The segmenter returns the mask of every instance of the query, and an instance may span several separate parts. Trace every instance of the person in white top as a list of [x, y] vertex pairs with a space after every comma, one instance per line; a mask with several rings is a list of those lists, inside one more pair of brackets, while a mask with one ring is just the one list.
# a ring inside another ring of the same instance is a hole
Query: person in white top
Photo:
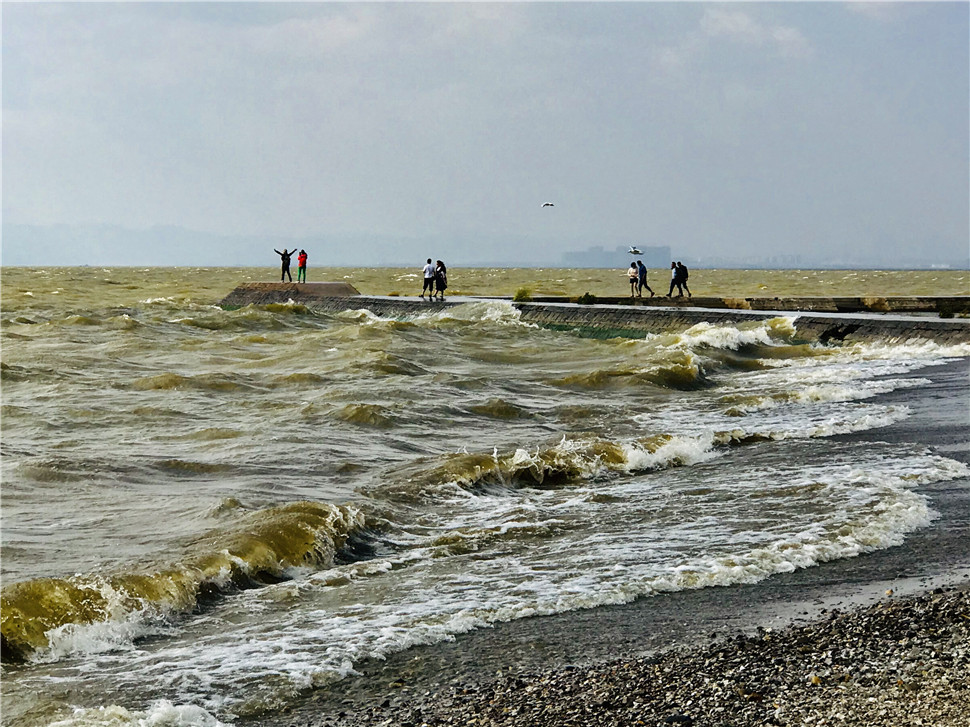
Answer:
[[631, 298], [635, 296], [639, 273], [638, 268], [635, 261], [631, 263], [631, 265], [627, 272], [631, 288]]
[[671, 262], [671, 279], [669, 291], [666, 297], [671, 297], [674, 289], [676, 286], [681, 291], [678, 297], [682, 297], [683, 291], [680, 285], [678, 270], [675, 262]]
[[435, 267], [432, 263], [431, 258], [427, 258], [427, 264], [423, 267], [424, 284], [422, 292], [420, 297], [424, 298], [425, 291], [428, 291], [429, 297], [433, 297]]

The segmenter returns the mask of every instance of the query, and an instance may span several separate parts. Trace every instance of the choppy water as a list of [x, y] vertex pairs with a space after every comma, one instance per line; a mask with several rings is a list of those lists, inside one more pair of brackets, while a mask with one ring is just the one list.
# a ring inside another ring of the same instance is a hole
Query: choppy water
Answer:
[[[970, 353], [970, 346], [941, 347], [936, 344], [817, 346], [798, 341], [789, 319], [604, 341], [525, 325], [507, 303], [479, 302], [404, 320], [381, 319], [364, 310], [326, 316], [292, 305], [224, 311], [214, 305], [237, 281], [270, 277], [254, 270], [3, 270], [2, 545], [3, 724], [245, 723], [300, 701], [308, 691], [348, 675], [361, 660], [441, 640], [494, 622], [615, 603], [672, 590], [757, 581], [769, 575], [894, 545], [934, 518], [919, 486], [970, 474], [965, 465], [915, 447], [832, 441], [833, 434], [876, 428], [908, 417], [906, 407], [872, 402], [877, 393], [922, 385], [919, 370]], [[489, 288], [504, 271], [480, 271], [470, 293], [509, 292], [529, 277], [560, 275], [567, 293], [599, 271], [505, 271], [500, 292]], [[363, 292], [384, 293], [383, 283], [406, 284], [412, 271], [330, 271], [330, 280], [347, 273]], [[800, 272], [776, 273], [798, 295]], [[951, 294], [961, 274], [948, 274]]]

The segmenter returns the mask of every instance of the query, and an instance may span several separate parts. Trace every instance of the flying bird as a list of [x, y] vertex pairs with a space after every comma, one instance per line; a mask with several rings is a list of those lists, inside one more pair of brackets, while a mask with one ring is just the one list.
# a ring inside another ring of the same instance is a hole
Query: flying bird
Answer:
[[628, 254], [635, 255], [641, 255], [642, 251], [638, 248], [634, 246], [631, 246], [628, 252]]
[[548, 207], [552, 207], [556, 206], [552, 203], [544, 203], [542, 206], [543, 208]]

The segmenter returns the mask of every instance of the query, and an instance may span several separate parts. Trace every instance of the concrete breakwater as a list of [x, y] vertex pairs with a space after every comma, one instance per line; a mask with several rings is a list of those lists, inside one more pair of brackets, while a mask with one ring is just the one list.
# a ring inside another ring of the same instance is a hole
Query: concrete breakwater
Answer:
[[[734, 325], [781, 316], [793, 317], [799, 338], [810, 341], [855, 340], [903, 341], [916, 338], [947, 344], [970, 342], [970, 317], [939, 318], [941, 311], [970, 311], [970, 297], [928, 298], [828, 298], [744, 299], [747, 308], [734, 299], [714, 298], [669, 299], [657, 297], [652, 299], [597, 299], [597, 303], [585, 304], [547, 299], [510, 303], [519, 310], [523, 320], [550, 328], [576, 330], [594, 337], [634, 337], [649, 333], [684, 330], [699, 323]], [[311, 309], [329, 312], [365, 309], [382, 316], [406, 318], [457, 305], [495, 299], [487, 298], [455, 297], [438, 302], [414, 297], [364, 296], [347, 283], [249, 283], [238, 286], [219, 305], [228, 309], [251, 305], [298, 303]], [[878, 312], [868, 305], [878, 306]]]

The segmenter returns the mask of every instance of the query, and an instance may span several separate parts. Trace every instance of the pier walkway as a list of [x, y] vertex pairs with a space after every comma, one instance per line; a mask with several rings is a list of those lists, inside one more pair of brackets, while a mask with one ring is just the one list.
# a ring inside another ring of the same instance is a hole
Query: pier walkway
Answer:
[[494, 300], [506, 301], [519, 310], [522, 320], [551, 328], [577, 330], [596, 337], [634, 336], [688, 328], [699, 323], [738, 324], [782, 316], [792, 318], [799, 338], [806, 340], [932, 340], [942, 344], [970, 343], [970, 296], [945, 297], [733, 298], [704, 297], [682, 298], [598, 298], [594, 299], [536, 298], [530, 301], [513, 301], [509, 298], [448, 297], [443, 301], [431, 301], [417, 297], [378, 296], [362, 295], [348, 283], [246, 283], [235, 288], [219, 305], [230, 310], [248, 305], [298, 303], [315, 310], [330, 312], [366, 309], [380, 316], [407, 318], [458, 305]]

